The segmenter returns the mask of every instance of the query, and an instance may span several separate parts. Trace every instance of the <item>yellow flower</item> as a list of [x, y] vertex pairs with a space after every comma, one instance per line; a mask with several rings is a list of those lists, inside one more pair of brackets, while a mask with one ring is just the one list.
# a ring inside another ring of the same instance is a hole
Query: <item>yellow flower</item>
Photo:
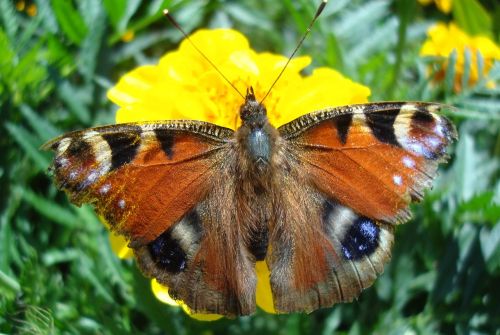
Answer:
[[447, 14], [451, 12], [452, 6], [452, 0], [418, 0], [419, 3], [425, 6], [431, 4], [429, 3], [434, 2], [440, 11]]
[[15, 5], [16, 9], [19, 11], [24, 11], [26, 6], [26, 4], [24, 0], [20, 0], [22, 1], [17, 1]]
[[122, 34], [121, 39], [122, 41], [127, 43], [128, 42], [132, 41], [135, 37], [135, 34], [133, 30], [127, 30]]
[[38, 10], [36, 5], [34, 4], [30, 4], [26, 9], [26, 13], [30, 16], [32, 17], [37, 15]]
[[[454, 50], [457, 54], [457, 58], [455, 66], [455, 90], [460, 92], [462, 83], [462, 77], [464, 73], [465, 59], [466, 49], [470, 53], [471, 59], [469, 79], [469, 85], [477, 82], [480, 76], [486, 76], [492, 67], [494, 62], [500, 60], [500, 48], [490, 38], [483, 36], [470, 36], [453, 23], [447, 25], [443, 23], [439, 23], [429, 29], [428, 33], [428, 38], [424, 43], [420, 51], [421, 56], [436, 56], [440, 58], [444, 70], [446, 71], [448, 59]], [[478, 53], [480, 53], [484, 63], [483, 69], [482, 73], [479, 73], [477, 58]], [[444, 71], [437, 74], [435, 79], [439, 80], [444, 77]]]
[[21, 11], [19, 12], [25, 11], [27, 15], [32, 17], [36, 15], [38, 11], [36, 4], [32, 3], [27, 4], [26, 1], [22, 0], [15, 2], [15, 4], [16, 10]]
[[[239, 108], [244, 100], [185, 39], [177, 51], [170, 52], [163, 56], [157, 65], [142, 66], [124, 75], [108, 93], [108, 98], [120, 106], [116, 116], [117, 123], [152, 120], [191, 119], [207, 121], [236, 130], [239, 124]], [[277, 127], [304, 114], [327, 107], [367, 102], [371, 91], [367, 88], [344, 77], [339, 73], [329, 68], [317, 68], [308, 76], [303, 76], [299, 73], [310, 63], [310, 57], [304, 56], [293, 59], [283, 75], [265, 101], [270, 122]], [[246, 38], [237, 31], [226, 29], [200, 30], [192, 35], [191, 39], [221, 71], [240, 92], [244, 93], [248, 87], [252, 86], [258, 99], [263, 97], [287, 61], [287, 57], [268, 53], [258, 53], [251, 49]], [[258, 306], [269, 313], [275, 313], [269, 279], [269, 270], [265, 262], [256, 262], [256, 272], [258, 278], [256, 300]], [[222, 316], [193, 314], [182, 302], [175, 302], [168, 295], [168, 289], [152, 280], [152, 288], [158, 300], [171, 304], [179, 304], [194, 318], [205, 320], [213, 320]], [[126, 241], [119, 242], [113, 237], [113, 249], [120, 254], [127, 254], [123, 249]]]

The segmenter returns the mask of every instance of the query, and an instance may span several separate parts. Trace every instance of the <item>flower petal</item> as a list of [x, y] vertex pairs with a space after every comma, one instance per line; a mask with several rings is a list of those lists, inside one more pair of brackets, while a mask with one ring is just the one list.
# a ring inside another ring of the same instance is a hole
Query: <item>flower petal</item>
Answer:
[[171, 298], [168, 292], [168, 288], [158, 283], [156, 279], [152, 279], [151, 282], [151, 289], [156, 298], [162, 302], [169, 305], [174, 306], [180, 306], [180, 304], [175, 300]]
[[267, 265], [266, 261], [258, 261], [255, 266], [257, 277], [256, 298], [256, 302], [258, 306], [266, 312], [276, 314], [276, 309], [275, 311], [270, 282], [270, 272]]

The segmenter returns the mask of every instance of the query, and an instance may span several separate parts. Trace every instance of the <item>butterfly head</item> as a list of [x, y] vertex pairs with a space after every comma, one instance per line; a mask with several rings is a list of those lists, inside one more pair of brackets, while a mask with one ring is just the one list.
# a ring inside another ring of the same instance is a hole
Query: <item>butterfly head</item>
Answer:
[[240, 116], [243, 125], [247, 126], [251, 129], [262, 128], [267, 122], [267, 113], [266, 109], [263, 104], [257, 101], [252, 86], [247, 91], [244, 104], [240, 108]]
[[244, 104], [240, 108], [240, 117], [242, 121], [242, 126], [238, 129], [237, 137], [243, 149], [244, 156], [251, 166], [256, 167], [251, 171], [255, 171], [262, 175], [269, 170], [271, 159], [274, 149], [274, 144], [276, 137], [275, 130], [270, 124], [267, 117], [267, 111], [263, 104], [257, 101], [252, 86], [247, 91]]

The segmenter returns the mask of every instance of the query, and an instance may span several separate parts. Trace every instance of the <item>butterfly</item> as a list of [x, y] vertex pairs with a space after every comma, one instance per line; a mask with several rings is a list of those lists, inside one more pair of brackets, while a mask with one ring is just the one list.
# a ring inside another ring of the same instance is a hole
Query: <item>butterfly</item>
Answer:
[[371, 103], [324, 109], [304, 115], [278, 128], [269, 123], [264, 105], [258, 101], [251, 86], [239, 111], [241, 126], [235, 131], [206, 122], [177, 120], [120, 124], [67, 133], [45, 144], [44, 148], [56, 151], [51, 168], [57, 185], [66, 192], [74, 204], [91, 203], [115, 232], [126, 237], [144, 274], [167, 286], [172, 297], [183, 300], [193, 312], [222, 314], [230, 317], [251, 314], [255, 309], [256, 280], [255, 263], [264, 260], [270, 269], [270, 282], [276, 312], [283, 313], [313, 310], [352, 300], [372, 284], [390, 258], [395, 226], [410, 219], [409, 203], [420, 200], [436, 175], [438, 164], [447, 160], [446, 148], [458, 137], [455, 128], [447, 118], [439, 114], [442, 105], [430, 103], [391, 102]]

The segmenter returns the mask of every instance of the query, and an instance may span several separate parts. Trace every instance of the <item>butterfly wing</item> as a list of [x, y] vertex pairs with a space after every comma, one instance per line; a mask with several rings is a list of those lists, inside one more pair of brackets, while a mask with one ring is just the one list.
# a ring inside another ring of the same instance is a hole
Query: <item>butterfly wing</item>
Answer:
[[457, 137], [455, 128], [447, 119], [437, 113], [441, 106], [436, 104], [395, 102], [356, 105], [325, 110], [303, 116], [279, 128], [281, 135], [291, 143], [290, 154], [302, 162], [307, 174], [318, 189], [365, 216], [391, 223], [404, 222], [410, 218], [408, 204], [413, 200], [420, 200], [423, 195], [423, 190], [431, 185], [439, 163], [447, 159], [445, 148]]
[[255, 288], [253, 266], [249, 266], [238, 243], [238, 230], [233, 226], [235, 209], [231, 207], [233, 198], [225, 191], [235, 189], [232, 175], [228, 173], [231, 162], [233, 130], [198, 121], [167, 121], [100, 127], [66, 134], [46, 144], [44, 148], [54, 150], [56, 154], [52, 168], [57, 185], [66, 192], [75, 204], [92, 203], [98, 214], [108, 222], [112, 230], [125, 236], [129, 241], [144, 272], [166, 285], [173, 296], [184, 301], [194, 311], [233, 315], [250, 313], [254, 305], [252, 292]]
[[390, 252], [393, 241], [393, 227], [389, 224], [362, 216], [348, 207], [310, 187], [302, 174], [292, 172], [287, 175], [289, 186], [279, 197], [281, 212], [271, 230], [269, 254], [266, 259], [271, 272], [270, 278], [275, 307], [278, 312], [294, 312], [303, 311], [310, 312], [319, 308], [331, 306], [336, 303], [352, 301], [364, 289], [370, 286], [375, 279], [383, 270], [383, 266], [390, 258]]
[[305, 115], [278, 129], [284, 141], [282, 156], [289, 166], [281, 169], [280, 182], [287, 186], [278, 197], [280, 210], [270, 240], [270, 253], [267, 259], [271, 272], [271, 284], [277, 310], [284, 312], [304, 310], [309, 311], [344, 301], [350, 301], [373, 282], [389, 258], [393, 237], [393, 225], [409, 219], [408, 205], [412, 201], [421, 199], [424, 189], [430, 185], [436, 173], [438, 163], [446, 159], [445, 149], [456, 136], [455, 128], [445, 117], [438, 115], [439, 105], [419, 103], [376, 103], [330, 109]]

